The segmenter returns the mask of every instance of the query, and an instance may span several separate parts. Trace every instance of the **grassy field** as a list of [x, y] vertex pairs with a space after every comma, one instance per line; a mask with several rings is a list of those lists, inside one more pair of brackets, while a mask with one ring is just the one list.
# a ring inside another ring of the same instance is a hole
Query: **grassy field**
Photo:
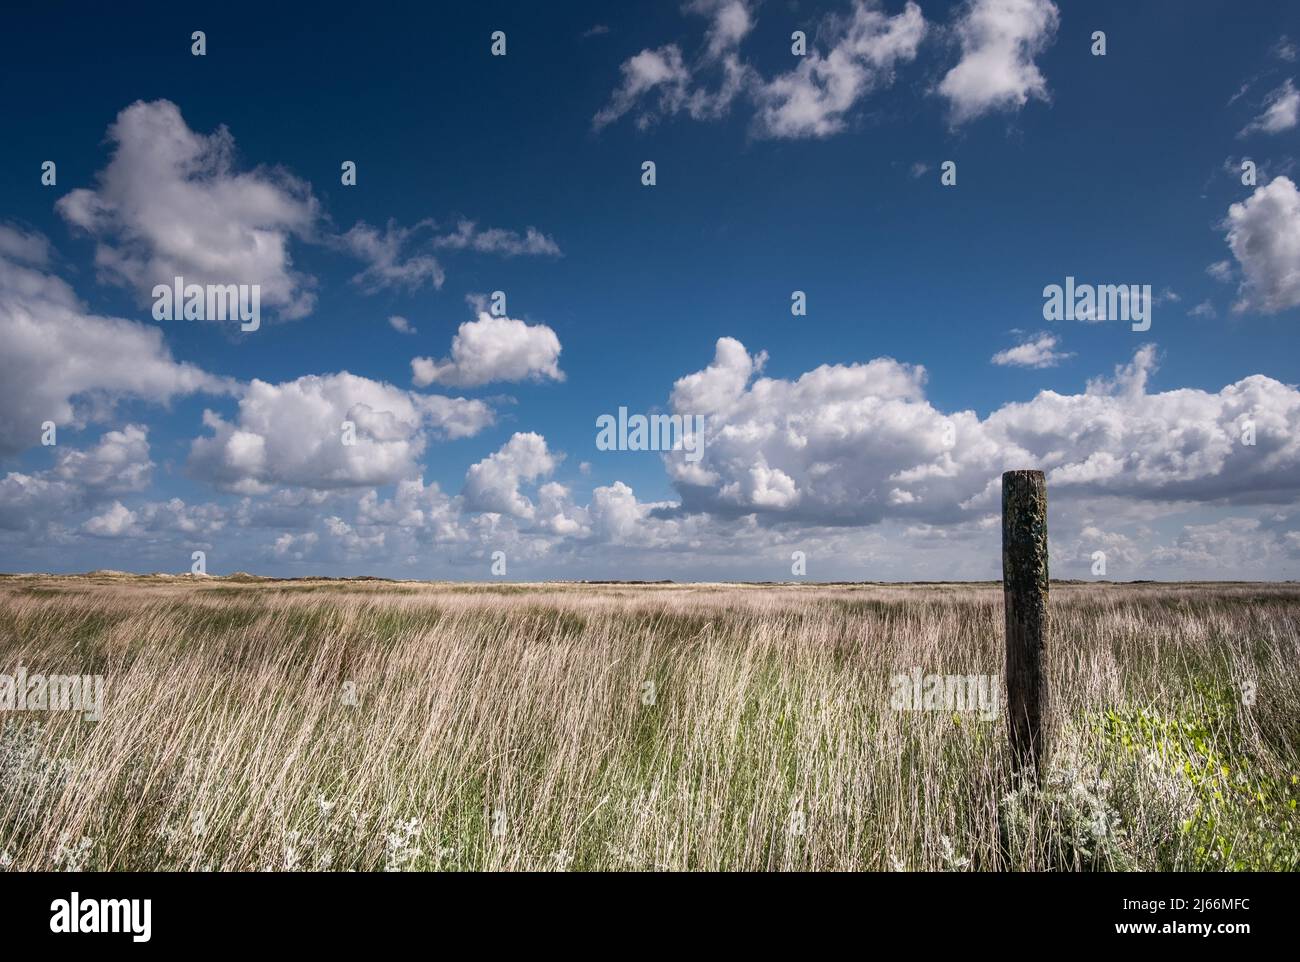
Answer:
[[1008, 765], [1005, 718], [953, 710], [906, 711], [891, 706], [891, 677], [902, 673], [1002, 675], [1003, 648], [1000, 586], [486, 585], [109, 576], [0, 576], [0, 672], [102, 674], [106, 690], [100, 722], [69, 711], [0, 711], [0, 864], [10, 869], [195, 870], [1208, 870], [1300, 868], [1300, 585], [1053, 585], [1050, 659], [1055, 716], [1050, 767], [1040, 784], [1018, 780]]

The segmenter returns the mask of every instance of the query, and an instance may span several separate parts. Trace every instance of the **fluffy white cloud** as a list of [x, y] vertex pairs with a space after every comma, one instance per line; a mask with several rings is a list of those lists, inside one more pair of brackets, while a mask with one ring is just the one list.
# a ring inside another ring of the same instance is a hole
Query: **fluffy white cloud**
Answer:
[[[1049, 485], [1063, 494], [1107, 494], [1139, 499], [1247, 504], [1292, 499], [1300, 489], [1293, 472], [1300, 463], [1300, 391], [1260, 374], [1247, 377], [1214, 393], [1189, 388], [1149, 394], [1146, 386], [1155, 366], [1155, 349], [1149, 346], [1138, 350], [1132, 363], [1117, 369], [1115, 378], [1090, 381], [1084, 395], [1066, 395], [1045, 391], [1028, 403], [1004, 405], [985, 421], [986, 432], [1006, 451], [1023, 451], [1027, 460], [1046, 469]], [[1255, 425], [1256, 445], [1243, 444], [1248, 421]]]
[[19, 472], [10, 472], [0, 479], [0, 530], [15, 531], [36, 531], [42, 529], [48, 521], [80, 508], [84, 493], [77, 485], [51, 477], [48, 473], [26, 474]]
[[[654, 509], [668, 505], [645, 504], [638, 501], [631, 487], [620, 481], [593, 489], [590, 510], [593, 531], [599, 541], [617, 545], [653, 543], [664, 523], [656, 522], [653, 516]], [[672, 526], [676, 522], [666, 522]]]
[[[325, 376], [307, 376], [277, 385], [254, 379], [240, 397], [237, 421], [230, 423], [212, 411], [205, 411], [204, 422], [213, 434], [193, 441], [189, 463], [192, 474], [229, 490], [256, 494], [277, 485], [322, 489], [380, 485], [419, 475], [415, 460], [424, 452], [429, 435], [456, 438], [471, 436], [493, 422], [492, 410], [480, 401], [418, 394], [344, 372]], [[344, 422], [353, 424], [355, 443], [345, 443]]]
[[383, 501], [375, 490], [367, 491], [358, 502], [357, 520], [360, 525], [373, 526], [388, 526], [425, 531], [436, 542], [463, 541], [468, 537], [461, 523], [461, 508], [456, 500], [445, 495], [436, 483], [425, 484], [423, 476], [398, 482], [391, 498]]
[[281, 488], [264, 495], [242, 497], [232, 513], [233, 520], [241, 528], [307, 529], [319, 520], [330, 501], [339, 499], [342, 493], [338, 490], [321, 490], [306, 488]]
[[381, 530], [361, 531], [337, 515], [325, 518], [324, 525], [334, 544], [340, 547], [345, 558], [366, 556], [384, 552], [387, 548], [387, 531]]
[[[162, 329], [127, 320], [91, 315], [64, 280], [0, 257], [0, 377], [0, 456], [10, 455], [40, 442], [43, 421], [49, 420], [64, 428], [107, 418], [116, 399], [135, 398], [164, 403], [175, 397], [200, 391], [227, 392], [231, 384], [187, 363], [176, 363], [164, 343]], [[28, 243], [27, 260], [40, 260], [44, 245]]]
[[569, 488], [554, 481], [541, 486], [538, 491], [538, 503], [534, 519], [537, 528], [550, 534], [566, 538], [585, 537], [589, 535], [588, 510], [572, 504]]
[[944, 416], [923, 399], [924, 370], [886, 358], [854, 365], [824, 365], [794, 381], [757, 377], [765, 357], [753, 357], [734, 339], [722, 338], [710, 367], [677, 380], [670, 401], [676, 413], [706, 416], [706, 441], [702, 461], [692, 465], [676, 452], [665, 458], [687, 511], [712, 511], [724, 516], [758, 512], [819, 523], [867, 523], [883, 517], [893, 489], [908, 487], [899, 480], [906, 471], [952, 460], [944, 445]]
[[533, 503], [519, 490], [522, 483], [551, 475], [560, 459], [550, 452], [544, 438], [537, 433], [516, 433], [495, 453], [471, 466], [467, 472], [462, 496], [468, 508], [477, 511], [500, 513], [531, 520], [536, 512]]
[[289, 239], [313, 233], [320, 209], [306, 184], [277, 169], [234, 170], [234, 139], [224, 125], [208, 136], [191, 131], [174, 102], [136, 102], [123, 110], [107, 132], [115, 150], [95, 189], [75, 189], [59, 200], [56, 208], [68, 222], [97, 238], [96, 265], [103, 277], [127, 284], [146, 298], [156, 284], [170, 284], [175, 276], [183, 276], [187, 283], [261, 285], [261, 305], [278, 308], [285, 318], [307, 315], [314, 307], [313, 279], [293, 270]]
[[[969, 412], [944, 415], [924, 398], [924, 370], [886, 358], [855, 365], [824, 365], [793, 380], [759, 377], [760, 364], [738, 342], [724, 339], [711, 366], [677, 382], [673, 400], [708, 409], [706, 459], [693, 467], [671, 453], [665, 458], [683, 496], [682, 503], [644, 503], [623, 481], [597, 486], [586, 506], [575, 503], [567, 486], [548, 480], [561, 460], [538, 434], [521, 433], [468, 470], [461, 495], [449, 496], [417, 474], [397, 480], [389, 497], [366, 490], [350, 514], [342, 494], [280, 489], [265, 498], [246, 498], [234, 516], [240, 527], [222, 537], [226, 555], [249, 557], [246, 539], [268, 525], [280, 529], [261, 542], [261, 562], [425, 571], [434, 560], [461, 575], [481, 575], [489, 551], [506, 550], [513, 574], [661, 576], [783, 577], [792, 547], [807, 553], [816, 576], [993, 577], [996, 573], [998, 480], [1003, 469], [1032, 465], [1046, 469], [1053, 498], [1053, 563], [1058, 570], [1086, 576], [1093, 550], [1105, 550], [1114, 577], [1180, 576], [1217, 571], [1213, 557], [1248, 559], [1261, 574], [1283, 571], [1258, 562], [1300, 556], [1300, 542], [1285, 515], [1245, 516], [1223, 524], [1192, 515], [1179, 535], [1163, 543], [1146, 522], [1200, 506], [1261, 511], [1266, 504], [1294, 503], [1298, 494], [1300, 391], [1258, 375], [1217, 391], [1148, 391], [1155, 351], [1146, 347], [1111, 377], [1093, 380], [1082, 394], [1041, 393], [1027, 403], [1005, 405], [982, 420]], [[161, 563], [225, 523], [226, 513], [213, 505], [190, 507], [174, 500], [133, 505], [110, 500], [75, 530], [92, 540], [130, 538], [160, 547]], [[76, 510], [84, 489], [49, 472], [43, 478], [12, 474], [0, 483], [0, 506], [62, 503]], [[1253, 422], [1256, 444], [1242, 444], [1248, 421]]]
[[436, 383], [457, 387], [473, 387], [496, 381], [549, 380], [563, 381], [565, 376], [558, 366], [561, 345], [555, 332], [545, 324], [529, 325], [520, 320], [495, 316], [480, 310], [477, 320], [462, 323], [453, 339], [450, 357], [439, 361], [426, 357], [412, 359], [413, 383], [420, 388]]
[[272, 545], [271, 552], [275, 558], [296, 561], [302, 561], [306, 559], [309, 553], [319, 543], [319, 535], [312, 530], [299, 535], [284, 533], [278, 536]]
[[1243, 278], [1233, 310], [1258, 310], [1265, 313], [1273, 313], [1300, 305], [1300, 193], [1290, 178], [1278, 177], [1266, 185], [1259, 186], [1245, 202], [1231, 204], [1224, 224], [1228, 246], [1240, 266]]
[[388, 323], [392, 328], [400, 333], [411, 335], [418, 333], [413, 325], [404, 316], [394, 315], [388, 318]]
[[1213, 576], [1234, 580], [1240, 579], [1245, 572], [1252, 572], [1256, 577], [1269, 578], [1278, 576], [1278, 564], [1287, 552], [1285, 543], [1266, 530], [1258, 518], [1234, 517], [1215, 522], [1185, 525], [1171, 543], [1154, 546], [1146, 562], [1156, 569], [1194, 570]]
[[1033, 60], [1051, 43], [1059, 20], [1058, 10], [1050, 0], [970, 0], [954, 26], [962, 48], [962, 60], [945, 75], [937, 91], [949, 101], [953, 123], [960, 124], [992, 111], [1022, 108], [1031, 98], [1046, 100], [1048, 95], [1046, 80]]
[[[174, 102], [137, 102], [122, 110], [107, 132], [114, 154], [93, 189], [74, 189], [56, 203], [66, 222], [90, 234], [97, 242], [95, 262], [101, 277], [135, 288], [142, 300], [152, 298], [153, 287], [183, 276], [187, 283], [259, 285], [261, 306], [277, 309], [284, 318], [307, 316], [315, 308], [315, 277], [294, 270], [291, 241], [322, 242], [347, 252], [365, 265], [352, 280], [369, 293], [393, 287], [412, 291], [428, 284], [440, 289], [446, 278], [439, 260], [428, 252], [407, 252], [418, 232], [437, 227], [427, 219], [405, 228], [390, 220], [382, 229], [360, 222], [339, 236], [322, 234], [322, 210], [308, 184], [277, 167], [236, 170], [234, 137], [224, 125], [208, 135], [191, 130]], [[502, 229], [481, 229], [466, 219], [451, 233], [426, 239], [432, 246], [513, 255], [561, 253], [554, 240], [531, 226], [523, 235]], [[12, 238], [9, 229], [0, 229], [0, 257]]]
[[1059, 340], [1054, 334], [1040, 333], [1020, 345], [997, 352], [991, 359], [993, 364], [1001, 366], [1016, 366], [1040, 369], [1052, 367], [1074, 355], [1069, 353], [1057, 351]]
[[[1300, 391], [1259, 374], [1213, 392], [1188, 389], [1149, 394], [1147, 384], [1155, 365], [1154, 348], [1143, 348], [1110, 379], [1094, 379], [1080, 395], [1042, 392], [1029, 402], [1004, 405], [982, 420], [972, 412], [942, 413], [924, 398], [925, 369], [882, 357], [864, 364], [822, 366], [791, 381], [755, 376], [760, 366], [736, 340], [721, 339], [711, 367], [678, 381], [671, 398], [675, 412], [707, 414], [704, 459], [691, 465], [677, 451], [664, 456], [686, 512], [705, 511], [724, 517], [750, 513], [805, 524], [870, 524], [891, 516], [947, 525], [996, 511], [1001, 471], [1021, 467], [1041, 467], [1058, 498], [1103, 495], [1171, 502], [1276, 503], [1295, 499], [1300, 489]], [[1249, 421], [1254, 424], [1256, 444], [1242, 444]]]
[[59, 479], [104, 492], [122, 493], [145, 490], [149, 486], [153, 464], [150, 458], [147, 428], [140, 425], [127, 425], [122, 430], [105, 432], [97, 445], [87, 450], [63, 449], [58, 452], [54, 473]]
[[224, 529], [228, 513], [222, 506], [215, 504], [188, 505], [178, 497], [162, 502], [148, 502], [136, 508], [137, 523], [147, 532], [153, 534], [176, 534], [189, 538], [211, 535]]
[[0, 530], [23, 531], [45, 536], [72, 514], [102, 506], [112, 496], [146, 490], [151, 480], [152, 467], [146, 427], [128, 424], [121, 431], [106, 431], [97, 444], [85, 449], [71, 448], [64, 442], [55, 448], [55, 464], [50, 470], [28, 474], [9, 472], [0, 482]]
[[190, 506], [177, 497], [164, 502], [147, 502], [131, 510], [120, 501], [114, 501], [102, 512], [87, 519], [81, 526], [81, 532], [99, 538], [132, 538], [161, 537], [167, 541], [171, 535], [185, 541], [219, 532], [225, 525], [225, 513], [219, 506], [211, 504]]
[[846, 113], [867, 93], [893, 82], [895, 66], [913, 60], [928, 28], [919, 6], [909, 1], [901, 13], [889, 17], [874, 4], [856, 0], [848, 19], [836, 22], [828, 52], [810, 49], [796, 68], [757, 85], [754, 94], [758, 107], [754, 127], [759, 136], [778, 138], [824, 137], [843, 130]]
[[677, 411], [693, 414], [712, 414], [726, 409], [742, 395], [751, 379], [761, 371], [768, 357], [765, 351], [751, 357], [741, 342], [735, 338], [723, 337], [717, 341], [714, 360], [706, 369], [679, 378], [673, 387], [672, 404]]
[[1295, 87], [1291, 79], [1287, 79], [1282, 85], [1269, 93], [1265, 99], [1264, 108], [1261, 114], [1244, 127], [1238, 135], [1243, 137], [1255, 132], [1270, 133], [1278, 133], [1294, 128], [1300, 118], [1300, 92]]
[[136, 515], [119, 501], [114, 501], [104, 512], [89, 519], [82, 525], [82, 529], [88, 534], [98, 537], [112, 538], [127, 536], [136, 531]]

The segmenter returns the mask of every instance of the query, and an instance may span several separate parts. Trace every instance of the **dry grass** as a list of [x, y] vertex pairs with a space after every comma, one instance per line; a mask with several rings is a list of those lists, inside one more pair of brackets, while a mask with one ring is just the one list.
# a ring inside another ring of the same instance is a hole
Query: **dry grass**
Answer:
[[665, 586], [457, 585], [24, 576], [0, 578], [0, 669], [104, 675], [107, 695], [100, 723], [70, 712], [0, 713], [0, 861], [16, 869], [625, 869], [636, 870], [1141, 869], [1298, 868], [1297, 774], [1300, 770], [1300, 588], [1292, 585], [1054, 585], [1052, 673], [1057, 720], [1052, 771], [1040, 788], [1016, 782], [1008, 768], [1005, 722], [942, 711], [892, 711], [889, 678], [899, 672], [1002, 674], [1002, 604], [998, 586]]

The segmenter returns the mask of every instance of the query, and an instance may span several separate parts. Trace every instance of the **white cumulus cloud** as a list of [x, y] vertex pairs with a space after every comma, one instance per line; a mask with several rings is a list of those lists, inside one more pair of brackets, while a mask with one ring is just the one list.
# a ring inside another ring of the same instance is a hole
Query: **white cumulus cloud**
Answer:
[[551, 475], [560, 459], [549, 451], [545, 438], [534, 432], [513, 434], [511, 439], [496, 452], [471, 466], [467, 472], [462, 496], [468, 508], [476, 511], [500, 513], [526, 519], [533, 519], [535, 510], [533, 503], [520, 490], [521, 484]]
[[1250, 198], [1230, 206], [1224, 225], [1228, 245], [1241, 270], [1243, 277], [1234, 309], [1240, 311], [1253, 309], [1266, 313], [1274, 313], [1300, 305], [1300, 192], [1288, 177], [1278, 177], [1266, 185], [1257, 186]]
[[961, 59], [938, 84], [938, 92], [949, 101], [953, 122], [959, 125], [992, 111], [1020, 109], [1031, 99], [1048, 100], [1047, 82], [1034, 60], [1052, 41], [1059, 19], [1059, 12], [1051, 0], [970, 0], [954, 26], [963, 51]]
[[[808, 524], [861, 525], [892, 517], [944, 524], [976, 519], [994, 510], [1001, 471], [1032, 466], [1044, 470], [1057, 497], [1100, 495], [1169, 502], [1279, 503], [1296, 498], [1300, 486], [1300, 391], [1258, 374], [1213, 392], [1185, 389], [1154, 393], [1147, 388], [1156, 363], [1154, 348], [1142, 348], [1110, 378], [1096, 378], [1078, 395], [1045, 390], [1028, 402], [1006, 404], [983, 419], [971, 411], [944, 413], [925, 398], [925, 369], [884, 357], [858, 364], [823, 365], [792, 380], [756, 376], [759, 366], [738, 341], [721, 339], [711, 366], [678, 381], [671, 398], [675, 412], [706, 414], [704, 457], [691, 465], [676, 451], [664, 457], [682, 499], [681, 512], [707, 512], [731, 518], [749, 513]], [[1254, 424], [1256, 444], [1241, 444], [1248, 421]]]
[[104, 492], [130, 492], [146, 490], [150, 482], [153, 465], [151, 461], [147, 427], [130, 423], [122, 429], [105, 432], [98, 443], [88, 450], [64, 449], [59, 451], [54, 472], [60, 479]]
[[[189, 461], [191, 474], [223, 488], [245, 493], [259, 493], [278, 485], [325, 489], [380, 485], [419, 475], [417, 463], [431, 435], [455, 439], [474, 435], [494, 421], [491, 409], [480, 401], [417, 394], [383, 383], [343, 372], [324, 376], [312, 375], [277, 384], [254, 379], [241, 395], [236, 421], [228, 422], [215, 412], [205, 411], [204, 422], [213, 434], [193, 440]], [[345, 422], [350, 422], [355, 443], [345, 443]]]
[[413, 383], [421, 388], [435, 383], [456, 387], [473, 387], [496, 381], [550, 380], [563, 381], [565, 376], [558, 366], [561, 345], [555, 332], [545, 324], [529, 325], [521, 320], [499, 317], [480, 311], [476, 320], [462, 323], [453, 339], [450, 357], [440, 360], [420, 356], [412, 360]]
[[[0, 400], [0, 457], [40, 443], [43, 422], [50, 420], [61, 428], [109, 418], [114, 401], [127, 398], [166, 403], [176, 397], [201, 391], [227, 392], [231, 383], [207, 373], [193, 364], [176, 362], [164, 343], [162, 329], [123, 319], [93, 315], [61, 278], [0, 257]], [[28, 252], [44, 250], [39, 244]]]
[[78, 188], [61, 198], [56, 207], [68, 222], [97, 240], [95, 263], [102, 276], [131, 286], [144, 299], [157, 284], [170, 284], [176, 275], [188, 283], [260, 285], [261, 305], [276, 308], [287, 318], [302, 317], [314, 309], [313, 279], [294, 270], [289, 248], [291, 238], [310, 236], [319, 216], [319, 206], [306, 184], [277, 169], [236, 170], [234, 138], [224, 126], [205, 136], [190, 129], [174, 102], [160, 100], [135, 103], [122, 110], [107, 132], [115, 153], [93, 189]]

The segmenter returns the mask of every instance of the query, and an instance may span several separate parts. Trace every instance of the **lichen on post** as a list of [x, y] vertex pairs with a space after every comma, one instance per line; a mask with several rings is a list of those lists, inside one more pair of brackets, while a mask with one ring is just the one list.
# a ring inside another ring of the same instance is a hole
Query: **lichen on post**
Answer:
[[1003, 570], [1005, 611], [1007, 704], [1010, 745], [1018, 768], [1040, 772], [1046, 757], [1049, 714], [1046, 668], [1046, 643], [1049, 626], [1048, 596], [1049, 588], [1046, 486], [1043, 472], [1032, 470], [1016, 470], [1002, 474]]

